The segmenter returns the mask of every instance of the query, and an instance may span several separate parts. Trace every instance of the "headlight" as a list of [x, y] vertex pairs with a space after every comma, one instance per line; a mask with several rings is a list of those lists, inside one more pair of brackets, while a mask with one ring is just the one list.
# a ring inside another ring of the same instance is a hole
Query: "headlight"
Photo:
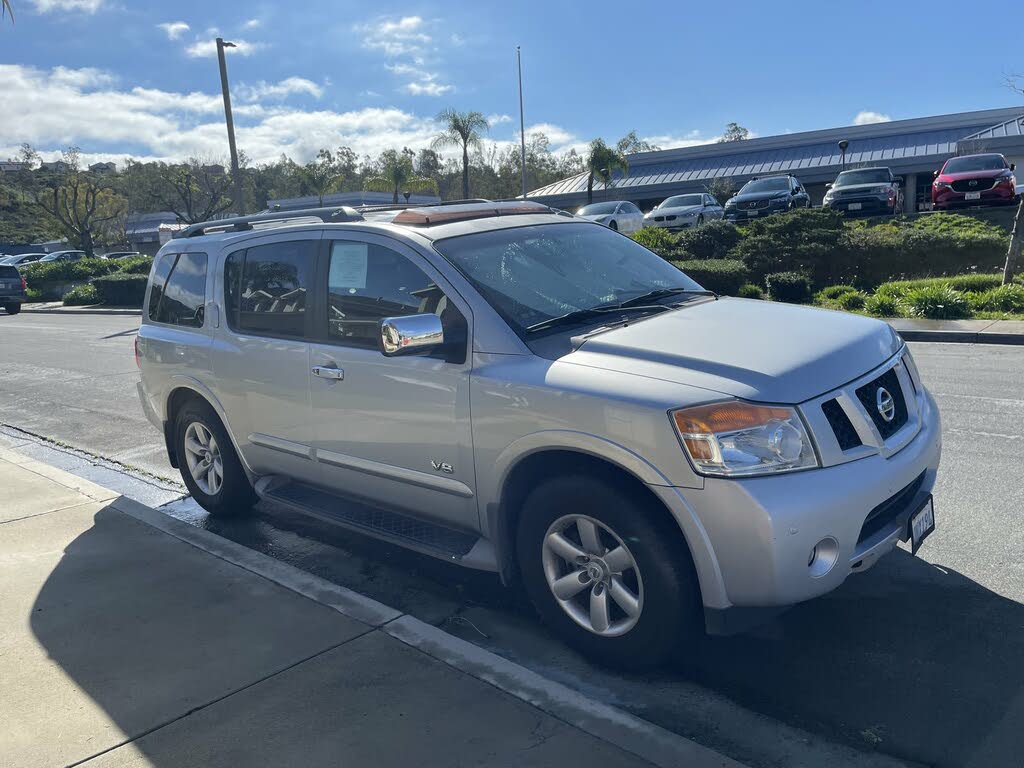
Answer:
[[684, 448], [698, 473], [711, 476], [738, 477], [786, 472], [820, 466], [800, 415], [791, 407], [760, 405], [734, 400], [672, 411], [671, 417]]
[[952, 184], [948, 182], [940, 181], [935, 181], [933, 184], [934, 187], [939, 188], [943, 188], [952, 189]]

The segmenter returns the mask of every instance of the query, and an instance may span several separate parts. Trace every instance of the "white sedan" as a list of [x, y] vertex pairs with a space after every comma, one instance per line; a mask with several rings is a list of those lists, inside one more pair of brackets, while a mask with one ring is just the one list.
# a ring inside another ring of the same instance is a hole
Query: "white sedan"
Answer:
[[625, 233], [630, 233], [641, 229], [644, 225], [644, 216], [638, 207], [629, 201], [608, 201], [606, 202], [594, 203], [584, 206], [577, 211], [577, 215], [605, 225], [612, 229]]
[[712, 195], [705, 193], [694, 193], [669, 197], [654, 209], [644, 216], [643, 225], [671, 229], [685, 229], [699, 226], [710, 220], [723, 218], [724, 210]]

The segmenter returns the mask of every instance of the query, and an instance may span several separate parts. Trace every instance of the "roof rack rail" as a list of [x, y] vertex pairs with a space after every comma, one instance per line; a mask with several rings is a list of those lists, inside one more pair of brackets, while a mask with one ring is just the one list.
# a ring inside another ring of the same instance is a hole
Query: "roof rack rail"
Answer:
[[262, 212], [255, 214], [209, 221], [193, 224], [174, 234], [174, 238], [187, 238], [200, 236], [214, 231], [225, 230], [240, 232], [254, 229], [254, 225], [265, 223], [305, 219], [316, 219], [324, 223], [337, 223], [363, 220], [361, 213], [353, 208], [346, 206], [336, 206], [285, 211]]
[[429, 203], [415, 203], [375, 205], [362, 205], [355, 208], [360, 212], [373, 213], [397, 210], [399, 211], [411, 208], [424, 207], [434, 207], [495, 202], [491, 200], [482, 198], [468, 198], [468, 199], [444, 201]]

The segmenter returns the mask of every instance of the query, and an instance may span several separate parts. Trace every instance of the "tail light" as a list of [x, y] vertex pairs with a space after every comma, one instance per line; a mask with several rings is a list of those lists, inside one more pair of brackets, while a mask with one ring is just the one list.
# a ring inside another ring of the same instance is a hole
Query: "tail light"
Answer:
[[26, 279], [22, 276], [20, 277], [21, 289], [26, 292], [28, 288]]

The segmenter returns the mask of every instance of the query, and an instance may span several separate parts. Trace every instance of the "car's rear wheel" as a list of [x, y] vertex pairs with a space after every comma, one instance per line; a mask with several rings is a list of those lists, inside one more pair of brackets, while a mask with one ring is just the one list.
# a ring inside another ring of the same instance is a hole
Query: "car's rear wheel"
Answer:
[[5, 305], [5, 310], [8, 314], [13, 315], [18, 314], [21, 310], [21, 303], [10, 303]]
[[212, 515], [226, 516], [245, 512], [251, 509], [257, 498], [244, 471], [227, 432], [210, 406], [197, 400], [188, 403], [179, 411], [175, 423], [175, 449], [182, 478], [194, 499]]
[[519, 563], [526, 590], [544, 622], [567, 642], [592, 659], [618, 667], [635, 670], [658, 666], [674, 656], [687, 656], [703, 632], [698, 585], [691, 558], [678, 528], [659, 519], [654, 500], [646, 499], [622, 485], [587, 475], [571, 475], [548, 480], [529, 493], [521, 512], [517, 539]]

